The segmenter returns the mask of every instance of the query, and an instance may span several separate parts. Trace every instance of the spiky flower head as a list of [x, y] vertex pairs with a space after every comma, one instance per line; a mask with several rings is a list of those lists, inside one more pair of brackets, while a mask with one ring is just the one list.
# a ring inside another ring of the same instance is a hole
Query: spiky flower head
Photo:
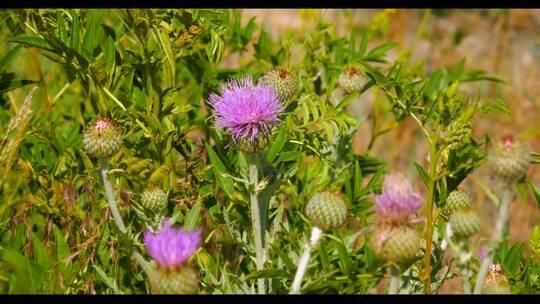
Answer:
[[526, 143], [516, 139], [511, 135], [502, 137], [499, 141], [496, 142], [493, 150], [488, 157], [488, 162], [495, 176], [504, 181], [510, 182], [520, 180], [526, 173], [531, 160], [529, 148]]
[[221, 96], [213, 93], [209, 98], [209, 102], [214, 109], [218, 128], [226, 128], [230, 133], [232, 141], [237, 145], [239, 149], [247, 153], [257, 153], [261, 151], [267, 146], [271, 132], [271, 128], [280, 122], [278, 115], [284, 110], [273, 87], [260, 82], [256, 86], [253, 82], [251, 77], [247, 76], [239, 80], [233, 80], [221, 86]]
[[144, 191], [141, 196], [141, 205], [148, 211], [155, 213], [159, 213], [166, 208], [167, 202], [167, 193], [162, 190], [158, 188]]
[[122, 144], [122, 135], [112, 120], [102, 118], [97, 120], [87, 128], [85, 130], [83, 134], [83, 148], [90, 157], [101, 159], [107, 159], [117, 153]]
[[339, 194], [333, 193], [328, 191], [324, 191], [316, 194], [311, 198], [306, 207], [306, 214], [309, 219], [313, 221], [314, 225], [321, 229], [325, 230], [335, 228], [341, 226], [344, 222], [347, 216], [347, 208], [345, 203]]
[[483, 286], [482, 291], [483, 294], [511, 294], [511, 289], [508, 281], [500, 265], [498, 264], [494, 264], [490, 266], [490, 269]]
[[410, 182], [406, 179], [404, 175], [400, 173], [392, 173], [386, 176], [383, 186], [383, 190], [382, 194], [376, 197], [377, 206], [375, 208], [381, 222], [391, 223], [398, 225], [406, 223], [411, 216], [415, 214], [422, 204], [422, 200], [419, 194], [414, 191]]
[[449, 221], [451, 227], [456, 237], [465, 239], [473, 235], [479, 230], [480, 226], [480, 219], [478, 215], [475, 211], [470, 208], [465, 208], [458, 210], [451, 215]]
[[370, 240], [371, 242], [371, 246], [377, 256], [386, 261], [393, 262], [404, 267], [414, 260], [419, 249], [421, 239], [417, 231], [407, 225], [396, 226], [383, 224], [378, 224], [375, 229]]
[[463, 208], [467, 208], [472, 206], [472, 197], [464, 188], [460, 187], [453, 191], [448, 195], [446, 204], [444, 210], [443, 209], [444, 214], [448, 216], [458, 210]]
[[281, 67], [266, 73], [260, 80], [260, 81], [267, 85], [274, 86], [275, 90], [280, 101], [284, 103], [290, 99], [296, 92], [298, 87], [298, 80], [296, 76], [289, 70], [285, 68]]
[[150, 230], [146, 230], [144, 234], [144, 241], [148, 253], [160, 268], [172, 270], [181, 268], [193, 254], [194, 254], [201, 244], [202, 230], [186, 231], [181, 228], [176, 228], [172, 226], [170, 219], [166, 219], [163, 223], [158, 233], [155, 233]]
[[365, 82], [366, 77], [362, 71], [353, 65], [349, 66], [339, 75], [338, 80], [340, 87], [348, 94], [355, 91], [359, 91], [361, 89]]

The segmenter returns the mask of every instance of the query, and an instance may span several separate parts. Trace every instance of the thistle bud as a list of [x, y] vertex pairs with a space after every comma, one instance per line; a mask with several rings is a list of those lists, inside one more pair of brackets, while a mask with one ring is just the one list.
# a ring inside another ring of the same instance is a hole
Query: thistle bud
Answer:
[[348, 66], [339, 76], [338, 81], [341, 88], [348, 94], [354, 91], [359, 91], [363, 87], [365, 80], [365, 76], [361, 70], [353, 66]]
[[421, 238], [416, 230], [406, 225], [399, 226], [385, 225], [378, 225], [372, 235], [371, 242], [371, 246], [377, 256], [387, 261], [393, 262], [399, 265], [405, 265], [413, 261], [420, 247]]
[[159, 214], [166, 208], [167, 204], [167, 193], [160, 189], [156, 189], [143, 192], [141, 196], [141, 204], [146, 210], [151, 212], [155, 214]]
[[297, 92], [298, 86], [298, 80], [296, 76], [289, 70], [284, 68], [278, 68], [267, 73], [260, 79], [265, 85], [269, 85], [273, 86], [280, 101], [284, 103], [290, 99]]
[[149, 275], [148, 280], [150, 288], [152, 294], [197, 294], [199, 283], [199, 274], [197, 270], [190, 266], [185, 266], [173, 271], [161, 268], [153, 269]]
[[480, 226], [480, 219], [476, 212], [469, 208], [465, 208], [457, 211], [452, 214], [449, 220], [452, 230], [458, 238], [467, 238], [473, 235], [479, 230]]
[[308, 203], [306, 209], [306, 214], [309, 219], [313, 221], [314, 225], [323, 230], [335, 228], [341, 226], [345, 221], [347, 214], [347, 208], [342, 198], [337, 194], [326, 191], [316, 194]]
[[234, 146], [239, 150], [247, 154], [254, 154], [259, 153], [265, 150], [268, 146], [271, 140], [272, 136], [270, 132], [265, 132], [263, 131], [256, 137], [252, 140], [248, 138], [240, 138], [234, 142]]
[[85, 130], [83, 136], [83, 148], [90, 157], [101, 159], [107, 159], [117, 153], [122, 144], [122, 137], [120, 132], [111, 120], [107, 119], [99, 119]]
[[526, 173], [531, 160], [529, 149], [526, 143], [515, 139], [512, 135], [500, 138], [502, 139], [496, 143], [494, 149], [488, 158], [488, 162], [495, 176], [499, 177], [502, 180], [510, 182], [520, 180]]
[[458, 189], [453, 191], [448, 195], [446, 204], [444, 210], [444, 214], [448, 216], [453, 213], [460, 209], [467, 208], [471, 207], [472, 203], [472, 199], [470, 195], [467, 191], [462, 188], [458, 188]]
[[491, 265], [488, 275], [484, 283], [482, 291], [483, 294], [511, 294], [511, 289], [508, 281], [502, 270], [501, 266], [498, 264], [494, 264], [496, 265]]

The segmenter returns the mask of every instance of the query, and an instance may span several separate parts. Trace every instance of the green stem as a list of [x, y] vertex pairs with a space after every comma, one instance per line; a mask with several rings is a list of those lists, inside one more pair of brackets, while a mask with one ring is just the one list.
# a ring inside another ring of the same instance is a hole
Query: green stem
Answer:
[[[263, 233], [261, 223], [261, 215], [257, 192], [256, 191], [258, 183], [258, 177], [257, 156], [255, 155], [248, 156], [249, 176], [249, 184], [250, 204], [252, 225], [254, 242], [256, 254], [256, 267], [257, 271], [263, 270], [264, 266], [264, 254]], [[266, 292], [265, 282], [264, 278], [257, 279], [258, 294], [265, 294]]]
[[396, 266], [392, 265], [389, 270], [390, 274], [390, 281], [389, 285], [388, 294], [398, 294], [399, 290], [400, 281], [399, 274], [400, 276], [399, 271]]
[[[433, 222], [433, 208], [434, 196], [436, 180], [436, 167], [438, 155], [437, 153], [436, 146], [437, 139], [436, 138], [430, 141], [430, 149], [429, 178], [428, 193], [426, 205], [426, 224], [425, 239], [426, 243], [425, 258], [425, 290], [427, 294], [431, 294], [431, 250], [432, 244]], [[438, 129], [436, 133], [437, 135]]]
[[111, 184], [108, 178], [109, 164], [107, 159], [100, 159], [99, 162], [101, 170], [101, 174], [105, 190], [108, 203], [115, 223], [118, 228], [122, 233], [126, 233], [127, 229], [123, 222], [123, 221], [118, 209]]
[[490, 246], [491, 248], [488, 249], [486, 258], [482, 262], [480, 269], [477, 276], [477, 279], [474, 290], [474, 294], [480, 294], [482, 290], [484, 282], [488, 272], [489, 267], [492, 263], [495, 252], [497, 248], [502, 241], [503, 237], [504, 228], [506, 224], [508, 216], [508, 211], [510, 202], [511, 190], [511, 183], [506, 183], [503, 191], [501, 203], [499, 207], [499, 213], [494, 232], [493, 233]]

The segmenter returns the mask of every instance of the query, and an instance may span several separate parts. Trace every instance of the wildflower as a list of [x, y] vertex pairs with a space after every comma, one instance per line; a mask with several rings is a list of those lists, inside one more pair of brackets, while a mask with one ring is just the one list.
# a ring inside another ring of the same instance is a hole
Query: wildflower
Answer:
[[89, 127], [84, 131], [83, 138], [83, 148], [89, 156], [100, 159], [107, 159], [117, 153], [121, 146], [122, 142], [122, 137], [120, 132], [113, 122], [108, 119], [98, 119]]
[[508, 280], [499, 264], [494, 264], [490, 266], [489, 273], [484, 284], [482, 291], [483, 294], [511, 294], [511, 289]]
[[186, 231], [181, 228], [173, 228], [170, 222], [170, 219], [166, 219], [162, 225], [160, 231], [156, 234], [149, 230], [145, 231], [144, 238], [144, 242], [147, 248], [148, 253], [157, 264], [160, 267], [174, 269], [182, 266], [196, 251], [200, 245], [201, 242], [202, 230], [198, 230], [190, 232]]
[[249, 76], [237, 81], [232, 81], [227, 84], [221, 86], [221, 96], [213, 93], [209, 98], [209, 103], [214, 107], [218, 128], [225, 128], [230, 132], [232, 141], [243, 151], [247, 153], [257, 153], [263, 150], [269, 142], [269, 137], [271, 132], [271, 128], [280, 122], [278, 115], [284, 110], [273, 87], [265, 84], [261, 82], [255, 85]]
[[397, 224], [406, 223], [410, 217], [420, 208], [422, 201], [420, 195], [413, 190], [412, 186], [401, 173], [393, 173], [386, 176], [383, 186], [383, 193], [376, 198], [377, 204], [375, 209], [382, 221]]
[[458, 188], [450, 193], [447, 198], [446, 204], [444, 210], [444, 214], [449, 215], [460, 209], [464, 208], [471, 207], [472, 203], [472, 199], [470, 195], [466, 190], [462, 188]]

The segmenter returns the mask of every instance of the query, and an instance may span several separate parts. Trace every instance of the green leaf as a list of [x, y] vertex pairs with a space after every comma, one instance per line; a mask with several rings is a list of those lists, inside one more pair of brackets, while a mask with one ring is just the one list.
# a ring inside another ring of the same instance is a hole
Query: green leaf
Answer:
[[234, 190], [234, 186], [233, 182], [231, 178], [222, 174], [227, 174], [227, 170], [225, 166], [219, 157], [213, 149], [209, 144], [205, 143], [205, 146], [209, 156], [210, 162], [213, 164], [212, 169], [217, 180], [218, 184], [226, 193], [230, 198], [232, 195]]
[[79, 50], [79, 44], [80, 40], [79, 35], [79, 16], [76, 14], [74, 14], [71, 29], [70, 42], [69, 46], [74, 50], [78, 52]]
[[196, 227], [199, 223], [201, 216], [200, 218], [201, 202], [197, 201], [191, 208], [187, 214], [185, 220], [184, 224], [184, 228], [187, 230], [192, 230], [196, 228]]
[[367, 45], [369, 38], [369, 31], [365, 30], [364, 31], [357, 55], [358, 55], [358, 58], [363, 58], [366, 50]]
[[81, 52], [87, 56], [85, 56], [88, 60], [92, 60], [94, 56], [93, 57], [93, 52], [95, 48], [98, 44], [99, 43], [97, 35], [98, 28], [97, 21], [98, 20], [92, 19], [88, 22], [86, 22], [86, 26], [85, 24], [86, 29], [83, 41], [83, 52]]
[[52, 266], [52, 262], [49, 257], [47, 250], [40, 239], [34, 232], [31, 233], [32, 241], [32, 245], [36, 260], [38, 265], [39, 265], [44, 269], [48, 270]]
[[319, 252], [323, 268], [326, 272], [330, 271], [331, 267], [328, 255], [326, 248], [322, 242], [319, 247]]
[[14, 42], [22, 44], [27, 46], [40, 48], [41, 49], [53, 52], [55, 51], [55, 48], [46, 40], [45, 39], [34, 36], [25, 35], [21, 35], [14, 38], [10, 40], [7, 41], [10, 42]]
[[15, 272], [15, 282], [10, 282], [10, 285], [14, 285], [12, 292], [15, 293], [35, 293], [34, 281], [32, 277], [32, 273], [30, 261], [24, 256], [17, 252], [10, 249], [3, 249], [2, 259], [8, 266], [13, 268]]
[[385, 56], [388, 51], [396, 47], [397, 43], [393, 42], [389, 42], [380, 45], [371, 50], [363, 59], [366, 61], [377, 61], [381, 60], [380, 58]]
[[107, 275], [103, 269], [97, 265], [93, 265], [95, 270], [96, 270], [103, 282], [109, 287], [117, 294], [122, 294], [122, 293], [118, 288], [117, 283], [116, 285], [116, 280]]
[[490, 199], [496, 206], [499, 206], [500, 202], [498, 198], [492, 190], [488, 187], [480, 180], [478, 179], [477, 181], [479, 185]]
[[26, 85], [36, 83], [36, 81], [28, 80], [11, 80], [7, 81], [0, 81], [0, 94], [6, 93], [6, 92], [17, 89]]
[[57, 22], [58, 36], [61, 41], [65, 44], [67, 45], [68, 41], [68, 35], [67, 33], [65, 20], [63, 14], [59, 9], [57, 12]]
[[280, 128], [279, 132], [274, 141], [269, 149], [267, 156], [268, 163], [272, 163], [275, 158], [282, 149], [285, 144], [287, 140], [287, 135], [288, 131], [287, 124], [283, 124]]
[[70, 256], [71, 254], [69, 247], [62, 233], [55, 224], [53, 227], [56, 245], [56, 255], [58, 266], [59, 271], [63, 274], [64, 283], [66, 284], [70, 283], [71, 279], [71, 271], [73, 267], [72, 263], [66, 261], [66, 258]]
[[17, 45], [7, 53], [4, 57], [0, 59], [0, 73], [2, 73], [6, 67], [13, 59], [21, 47], [21, 45]]
[[419, 173], [422, 178], [423, 181], [426, 186], [429, 184], [429, 177], [428, 175], [422, 167], [422, 166], [415, 161], [413, 163], [415, 167]]
[[535, 186], [531, 180], [528, 180], [527, 183], [530, 190], [533, 195], [534, 198], [536, 202], [539, 209], [540, 209], [540, 190]]

